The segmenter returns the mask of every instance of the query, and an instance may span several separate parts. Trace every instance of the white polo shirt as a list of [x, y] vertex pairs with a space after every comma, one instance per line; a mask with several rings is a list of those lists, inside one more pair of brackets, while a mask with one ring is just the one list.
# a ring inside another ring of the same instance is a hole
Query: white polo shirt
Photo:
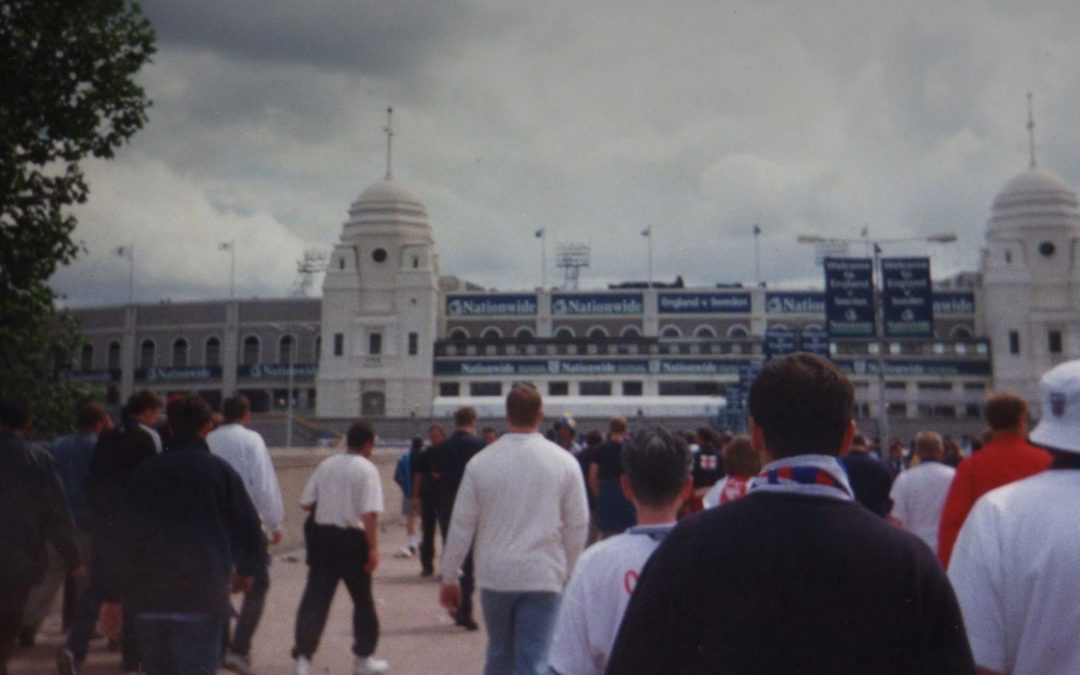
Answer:
[[230, 464], [240, 476], [266, 528], [271, 532], [280, 530], [284, 522], [284, 511], [280, 489], [269, 452], [261, 435], [237, 423], [228, 423], [212, 431], [206, 438], [210, 451]]
[[674, 527], [673, 523], [668, 525], [637, 526], [591, 546], [579, 558], [571, 579], [563, 594], [548, 658], [549, 666], [560, 675], [598, 675], [604, 672], [621, 622], [642, 568], [667, 533]]
[[905, 528], [917, 535], [927, 543], [936, 554], [937, 550], [938, 534], [943, 509], [949, 489], [955, 473], [954, 469], [940, 462], [929, 461], [924, 462], [901, 473], [896, 477], [890, 492], [890, 497], [893, 501], [892, 516], [901, 521]]
[[381, 513], [384, 509], [383, 493], [377, 467], [362, 455], [346, 453], [330, 457], [320, 463], [306, 485], [299, 503], [306, 507], [316, 503], [315, 520], [318, 524], [349, 528], [363, 529], [362, 516], [369, 513]]
[[1080, 674], [1080, 639], [1076, 636], [1080, 621], [1080, 583], [1076, 582], [1080, 564], [1080, 469], [1054, 469], [986, 493], [975, 505], [961, 529], [947, 572], [959, 601], [976, 665], [1001, 673]]

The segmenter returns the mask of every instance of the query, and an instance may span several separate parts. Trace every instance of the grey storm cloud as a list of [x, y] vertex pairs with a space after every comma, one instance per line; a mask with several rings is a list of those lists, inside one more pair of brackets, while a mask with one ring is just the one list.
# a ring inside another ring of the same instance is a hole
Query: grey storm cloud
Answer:
[[[227, 259], [213, 250], [220, 240], [237, 239], [238, 288], [243, 295], [285, 294], [296, 285], [295, 262], [306, 246], [333, 246], [350, 202], [385, 171], [385, 108], [395, 106], [395, 176], [427, 205], [443, 270], [489, 287], [524, 288], [540, 283], [540, 243], [531, 233], [544, 226], [550, 253], [559, 242], [584, 241], [593, 247], [592, 265], [581, 277], [584, 286], [645, 277], [647, 265], [642, 229], [652, 226], [655, 278], [682, 276], [693, 283], [753, 281], [753, 223], [761, 224], [762, 273], [770, 283], [819, 283], [811, 251], [794, 243], [800, 232], [852, 238], [866, 225], [875, 237], [903, 237], [955, 231], [960, 241], [948, 247], [900, 246], [895, 254], [933, 253], [936, 274], [975, 269], [993, 194], [1027, 163], [1026, 92], [1035, 91], [1039, 161], [1080, 187], [1080, 69], [1080, 3], [959, 0], [954, 3], [622, 1], [511, 4], [488, 0], [435, 2], [149, 1], [143, 4], [159, 35], [159, 53], [140, 77], [154, 101], [149, 124], [114, 161], [91, 166], [91, 200], [78, 214], [88, 254], [57, 276], [56, 286], [78, 305], [125, 300], [127, 269], [107, 251], [132, 241], [146, 254], [137, 272], [140, 299], [214, 297], [227, 292]], [[548, 283], [562, 281], [552, 265]]]

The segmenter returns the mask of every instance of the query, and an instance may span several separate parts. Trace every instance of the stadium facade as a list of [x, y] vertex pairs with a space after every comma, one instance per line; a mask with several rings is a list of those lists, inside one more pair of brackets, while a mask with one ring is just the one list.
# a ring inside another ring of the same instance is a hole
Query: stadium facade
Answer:
[[234, 390], [247, 394], [258, 411], [284, 408], [291, 390], [294, 407], [317, 417], [430, 418], [467, 403], [494, 417], [511, 383], [524, 380], [537, 384], [552, 409], [569, 410], [587, 418], [608, 415], [706, 417], [737, 399], [763, 360], [773, 353], [802, 349], [830, 355], [855, 381], [859, 417], [873, 418], [882, 392], [891, 418], [901, 426], [957, 423], [976, 428], [986, 390], [1000, 386], [1024, 393], [1037, 409], [1037, 375], [1059, 361], [1080, 356], [1080, 216], [1075, 193], [1053, 172], [1032, 167], [1009, 180], [993, 202], [979, 271], [933, 284], [933, 337], [882, 340], [828, 339], [823, 291], [730, 287], [681, 287], [626, 284], [608, 289], [505, 291], [482, 290], [457, 277], [441, 275], [426, 207], [392, 178], [369, 187], [353, 202], [329, 261], [321, 299], [289, 298], [84, 308], [75, 311], [89, 340], [70, 376], [97, 384], [112, 403], [145, 386], [165, 394], [196, 391], [215, 405]]

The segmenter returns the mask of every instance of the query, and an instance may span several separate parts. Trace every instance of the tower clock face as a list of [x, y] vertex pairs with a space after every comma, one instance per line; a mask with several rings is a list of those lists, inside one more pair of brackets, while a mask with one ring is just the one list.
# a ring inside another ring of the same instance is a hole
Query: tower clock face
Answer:
[[386, 250], [381, 248], [376, 248], [372, 253], [372, 258], [376, 263], [380, 263], [384, 262], [387, 258], [387, 254]]
[[1051, 257], [1055, 252], [1056, 248], [1053, 243], [1048, 241], [1044, 241], [1039, 244], [1038, 250], [1041, 255], [1045, 257]]

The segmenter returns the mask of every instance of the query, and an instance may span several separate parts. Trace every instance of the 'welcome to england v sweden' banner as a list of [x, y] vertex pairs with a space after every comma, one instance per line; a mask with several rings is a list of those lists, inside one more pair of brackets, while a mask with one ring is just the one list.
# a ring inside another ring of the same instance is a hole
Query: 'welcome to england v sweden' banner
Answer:
[[889, 337], [904, 337], [927, 338], [933, 337], [933, 301], [930, 274], [930, 258], [918, 258], [884, 258], [880, 260], [883, 286], [882, 297], [884, 324], [884, 336]]
[[826, 295], [826, 318], [828, 334], [833, 338], [870, 338], [875, 336], [875, 314], [873, 280], [873, 261], [868, 258], [826, 258], [824, 262]]

